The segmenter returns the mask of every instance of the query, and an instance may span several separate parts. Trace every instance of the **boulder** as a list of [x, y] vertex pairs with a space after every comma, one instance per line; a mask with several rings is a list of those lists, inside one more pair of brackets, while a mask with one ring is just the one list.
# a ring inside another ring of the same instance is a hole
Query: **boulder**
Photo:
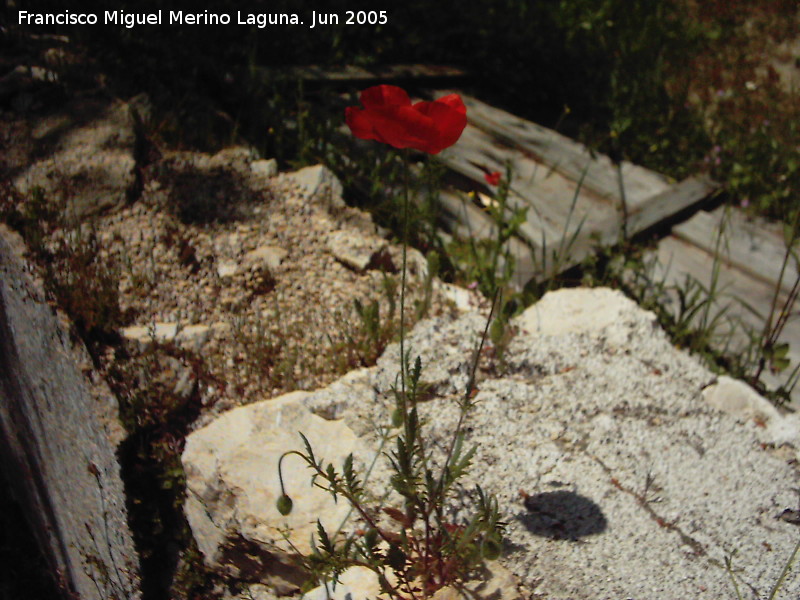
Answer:
[[[462, 600], [466, 598], [473, 600], [522, 600], [523, 596], [519, 592], [517, 579], [507, 570], [496, 562], [491, 562], [478, 572], [475, 578], [467, 582], [463, 589], [448, 587], [442, 588], [433, 595], [433, 600]], [[342, 574], [338, 584], [329, 583], [317, 587], [305, 594], [304, 600], [374, 600], [378, 598], [389, 598], [382, 595], [376, 574], [371, 570], [364, 567], [352, 567]]]
[[[310, 539], [316, 535], [317, 518], [329, 532], [334, 532], [346, 518], [349, 508], [346, 502], [335, 503], [329, 494], [310, 484], [311, 471], [300, 457], [291, 454], [283, 462], [284, 487], [294, 502], [294, 510], [284, 518], [278, 511], [275, 504], [281, 493], [277, 467], [280, 456], [287, 451], [304, 449], [299, 431], [311, 441], [316, 456], [339, 467], [350, 452], [363, 459], [367, 454], [362, 443], [344, 422], [326, 420], [312, 413], [304, 404], [308, 392], [294, 392], [270, 401], [264, 401], [233, 409], [187, 437], [186, 446], [182, 457], [187, 479], [186, 514], [199, 548], [209, 566], [226, 569], [239, 578], [251, 581], [267, 578], [289, 589], [303, 579], [291, 569], [292, 547], [306, 554], [310, 549]], [[291, 531], [284, 540], [283, 530]]]
[[250, 169], [253, 176], [258, 179], [267, 179], [276, 176], [278, 172], [278, 167], [276, 159], [260, 159], [253, 161], [250, 165]]
[[800, 451], [800, 417], [797, 413], [783, 414], [770, 402], [745, 383], [727, 376], [720, 376], [718, 381], [703, 390], [703, 395], [708, 403], [716, 408], [733, 416], [741, 421], [752, 425], [765, 442], [779, 446], [788, 444]]
[[276, 271], [284, 259], [288, 256], [288, 252], [281, 247], [264, 245], [258, 247], [244, 255], [244, 262], [252, 268], [266, 268], [271, 271]]
[[125, 494], [116, 452], [125, 434], [118, 418], [118, 402], [104, 382], [88, 378], [90, 359], [82, 345], [73, 344], [66, 318], [52, 309], [40, 282], [31, 277], [20, 238], [0, 223], [0, 400], [0, 457], [13, 495], [19, 499], [53, 574], [60, 574], [67, 589], [83, 600], [105, 600], [113, 598], [139, 599], [139, 561], [129, 528]]

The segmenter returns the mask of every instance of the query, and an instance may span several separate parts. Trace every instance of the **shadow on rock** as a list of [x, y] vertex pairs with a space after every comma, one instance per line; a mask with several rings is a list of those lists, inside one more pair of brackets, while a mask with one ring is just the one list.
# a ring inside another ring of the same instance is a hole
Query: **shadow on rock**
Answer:
[[595, 502], [574, 492], [562, 490], [531, 495], [525, 498], [524, 504], [527, 511], [517, 517], [533, 535], [557, 539], [577, 540], [582, 537], [603, 532], [607, 526], [607, 521], [600, 508]]

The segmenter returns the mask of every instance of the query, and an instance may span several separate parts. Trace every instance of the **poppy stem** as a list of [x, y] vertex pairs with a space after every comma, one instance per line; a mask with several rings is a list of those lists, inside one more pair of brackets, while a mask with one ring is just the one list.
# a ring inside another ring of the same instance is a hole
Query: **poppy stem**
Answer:
[[406, 388], [407, 366], [405, 352], [405, 300], [406, 290], [407, 268], [408, 229], [409, 211], [409, 150], [403, 149], [404, 176], [403, 221], [403, 235], [402, 258], [401, 281], [400, 316], [400, 351], [401, 373], [401, 387], [402, 409], [404, 422], [407, 422], [406, 413], [407, 408], [406, 397]]

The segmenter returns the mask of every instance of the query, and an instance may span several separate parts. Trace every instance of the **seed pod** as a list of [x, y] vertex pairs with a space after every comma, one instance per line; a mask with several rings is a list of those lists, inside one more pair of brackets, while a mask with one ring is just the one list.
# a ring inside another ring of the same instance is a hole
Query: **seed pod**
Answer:
[[285, 516], [291, 513], [293, 506], [293, 502], [289, 496], [285, 494], [283, 494], [277, 499], [276, 506], [281, 515]]

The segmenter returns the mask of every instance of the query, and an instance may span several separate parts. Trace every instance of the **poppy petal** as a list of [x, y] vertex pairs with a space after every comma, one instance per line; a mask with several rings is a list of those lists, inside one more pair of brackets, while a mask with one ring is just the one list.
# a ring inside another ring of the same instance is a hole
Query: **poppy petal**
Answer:
[[429, 140], [427, 152], [435, 154], [452, 145], [459, 139], [467, 123], [466, 114], [446, 103], [435, 101], [433, 102], [420, 102], [413, 106], [418, 111], [431, 119], [435, 125], [436, 133]]
[[360, 93], [360, 100], [363, 106], [368, 109], [375, 108], [382, 108], [392, 106], [407, 106], [411, 104], [409, 96], [403, 89], [396, 86], [388, 85], [384, 84], [368, 88]]
[[381, 85], [368, 88], [361, 93], [360, 97], [363, 107], [347, 107], [345, 113], [346, 121], [354, 136], [363, 139], [374, 140], [399, 148], [413, 148], [422, 152], [435, 154], [455, 143], [462, 133], [466, 125], [466, 108], [458, 94], [451, 94], [433, 102], [419, 102], [412, 106], [409, 95], [400, 87], [388, 85]]
[[377, 140], [373, 125], [373, 121], [370, 117], [367, 111], [360, 108], [351, 106], [346, 108], [345, 113], [345, 120], [353, 135], [359, 139], [372, 140]]
[[450, 94], [436, 100], [436, 102], [445, 104], [454, 110], [462, 114], [466, 115], [466, 107], [463, 102], [461, 98], [458, 94]]

